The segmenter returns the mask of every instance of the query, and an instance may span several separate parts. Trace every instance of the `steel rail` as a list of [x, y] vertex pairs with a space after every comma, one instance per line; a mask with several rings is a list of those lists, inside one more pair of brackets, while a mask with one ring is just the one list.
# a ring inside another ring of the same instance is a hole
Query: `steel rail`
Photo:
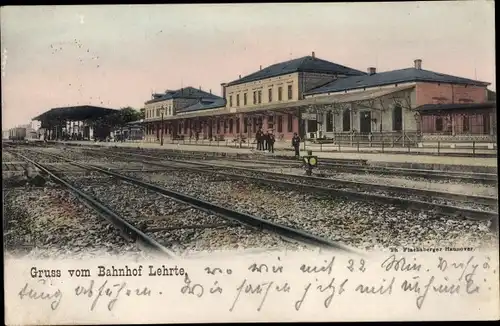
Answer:
[[[426, 179], [439, 180], [456, 180], [474, 182], [481, 182], [487, 184], [496, 184], [498, 181], [498, 175], [490, 173], [460, 172], [433, 170], [404, 168], [369, 166], [367, 164], [367, 160], [345, 159], [335, 159], [321, 158], [318, 163], [318, 167], [328, 169], [332, 169], [343, 172], [357, 172], [374, 173], [386, 175], [397, 175], [415, 177], [421, 177]], [[294, 159], [276, 159], [268, 157], [256, 160], [252, 159], [230, 158], [231, 161], [250, 163], [264, 163], [268, 164], [277, 163], [281, 165], [302, 165], [303, 163]], [[197, 157], [209, 160], [229, 159], [227, 156], [194, 155], [190, 158], [196, 159]], [[176, 152], [166, 151], [168, 155], [175, 156], [186, 159], [186, 155]], [[125, 152], [120, 149], [120, 152], [127, 153]]]
[[157, 242], [129, 223], [116, 213], [92, 197], [75, 187], [67, 181], [52, 172], [44, 166], [19, 153], [13, 153], [11, 154], [16, 155], [31, 164], [35, 166], [46, 175], [50, 176], [51, 180], [64, 186], [73, 192], [76, 196], [83, 204], [97, 212], [99, 215], [109, 221], [118, 228], [123, 237], [139, 242], [138, 243], [142, 246], [148, 249], [152, 249], [156, 252], [171, 258], [175, 257], [174, 253]]
[[[360, 200], [391, 204], [410, 209], [422, 211], [423, 210], [454, 217], [461, 216], [470, 220], [491, 220], [495, 222], [498, 218], [497, 212], [475, 210], [453, 206], [427, 202], [416, 200], [373, 194], [359, 192], [305, 184], [294, 183], [282, 180], [276, 180], [259, 177], [233, 174], [221, 171], [183, 166], [183, 170], [189, 170], [201, 173], [210, 173], [222, 175], [234, 180], [251, 180], [257, 183], [267, 185], [278, 186], [287, 189], [291, 187], [310, 191], [316, 193], [321, 193]], [[168, 166], [164, 163], [136, 159], [136, 161], [151, 165], [162, 166]], [[278, 173], [258, 171], [263, 174], [272, 173], [281, 177], [281, 178], [290, 176], [294, 177], [303, 178], [307, 176], [282, 175]], [[213, 167], [213, 165], [199, 162], [184, 162], [191, 164], [196, 164], [202, 166], [209, 166]], [[180, 163], [185, 163], [182, 161], [164, 158], [164, 160]], [[249, 170], [242, 168], [236, 168], [236, 169], [255, 173], [257, 171]], [[144, 156], [148, 158], [159, 158], [138, 154], [131, 154], [135, 156]], [[322, 178], [308, 177], [310, 178], [323, 180]], [[408, 188], [403, 188], [395, 187], [401, 190], [405, 190]], [[128, 155], [126, 159], [132, 159]]]
[[42, 153], [58, 158], [76, 166], [106, 174], [164, 195], [208, 213], [217, 215], [229, 220], [234, 221], [256, 228], [261, 231], [267, 231], [281, 236], [285, 238], [326, 249], [332, 249], [344, 251], [362, 255], [362, 253], [357, 249], [311, 234], [307, 232], [282, 225], [254, 216], [217, 205], [188, 195], [164, 188], [160, 186], [148, 183], [141, 180], [104, 169], [95, 165], [78, 163], [61, 156], [49, 153]]
[[[292, 179], [303, 181], [305, 180], [315, 182], [320, 182], [335, 185], [339, 185], [348, 188], [367, 188], [396, 193], [402, 193], [422, 197], [447, 199], [465, 202], [470, 202], [489, 206], [497, 208], [498, 204], [498, 199], [493, 197], [475, 196], [460, 194], [443, 192], [428, 190], [376, 184], [330, 178], [321, 178], [313, 176], [286, 174], [276, 172], [264, 171], [258, 171], [258, 172], [272, 177]], [[216, 164], [199, 162], [186, 161], [163, 158], [165, 160], [180, 163], [186, 163], [194, 165], [232, 169], [246, 172], [255, 173], [255, 170], [242, 167], [217, 165]], [[161, 166], [166, 166], [163, 164], [157, 164], [154, 162], [141, 160], [140, 163]], [[130, 155], [142, 156], [150, 158], [160, 158], [139, 154], [135, 154], [127, 153]], [[181, 168], [187, 169], [186, 165]], [[336, 188], [327, 188], [331, 190]], [[247, 177], [242, 175], [241, 177]], [[107, 153], [106, 155], [111, 155]]]

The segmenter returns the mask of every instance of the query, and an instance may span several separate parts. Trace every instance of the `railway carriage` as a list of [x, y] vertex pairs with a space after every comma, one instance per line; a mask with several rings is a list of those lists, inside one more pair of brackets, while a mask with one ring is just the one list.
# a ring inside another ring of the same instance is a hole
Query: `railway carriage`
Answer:
[[17, 141], [21, 140], [21, 141], [26, 139], [26, 128], [13, 128], [9, 130], [9, 139], [12, 140], [17, 140]]

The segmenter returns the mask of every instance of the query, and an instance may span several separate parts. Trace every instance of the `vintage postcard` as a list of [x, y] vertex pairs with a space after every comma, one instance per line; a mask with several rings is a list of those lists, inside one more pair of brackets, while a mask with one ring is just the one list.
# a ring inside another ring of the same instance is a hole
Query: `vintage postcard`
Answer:
[[42, 325], [241, 322], [499, 320], [498, 197], [494, 1], [441, 1], [435, 2], [185, 4], [167, 5], [17, 6], [1, 7], [2, 99], [2, 167], [5, 325]]

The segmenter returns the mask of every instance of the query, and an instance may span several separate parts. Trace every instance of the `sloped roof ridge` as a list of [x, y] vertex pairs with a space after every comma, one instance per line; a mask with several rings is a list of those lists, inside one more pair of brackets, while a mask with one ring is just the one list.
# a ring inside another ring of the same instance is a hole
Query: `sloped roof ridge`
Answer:
[[446, 83], [466, 84], [475, 85], [488, 85], [489, 83], [462, 77], [421, 69], [411, 67], [400, 69], [380, 72], [373, 75], [351, 76], [340, 78], [315, 88], [306, 93], [305, 95], [309, 95], [327, 92], [333, 92], [368, 87], [374, 87], [397, 83], [417, 81], [439, 82]]

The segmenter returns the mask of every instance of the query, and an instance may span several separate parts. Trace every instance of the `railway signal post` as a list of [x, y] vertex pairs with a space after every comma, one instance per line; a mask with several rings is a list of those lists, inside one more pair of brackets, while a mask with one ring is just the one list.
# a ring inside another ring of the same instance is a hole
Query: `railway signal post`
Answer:
[[317, 165], [317, 156], [313, 156], [312, 154], [312, 150], [308, 150], [307, 153], [308, 155], [303, 157], [304, 165], [305, 165], [306, 175], [310, 176], [312, 175], [312, 171]]

